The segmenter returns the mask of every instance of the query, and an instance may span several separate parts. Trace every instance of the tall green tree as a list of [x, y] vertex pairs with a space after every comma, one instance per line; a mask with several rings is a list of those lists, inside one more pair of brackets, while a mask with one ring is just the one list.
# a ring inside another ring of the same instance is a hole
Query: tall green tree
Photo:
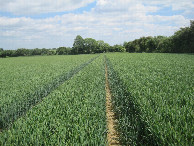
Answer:
[[109, 50], [110, 46], [107, 42], [106, 44], [103, 40], [98, 40], [97, 42], [97, 46], [96, 53], [101, 53], [110, 51]]
[[73, 51], [71, 51], [75, 54], [83, 54], [84, 52], [84, 39], [79, 35], [77, 35], [74, 41], [73, 46]]
[[116, 45], [113, 46], [114, 53], [115, 52], [126, 52], [126, 49], [121, 45], [116, 44]]
[[92, 53], [96, 53], [97, 49], [97, 43], [95, 39], [91, 38], [85, 38], [84, 41], [84, 53], [91, 54]]
[[3, 52], [3, 48], [0, 48], [0, 58]]
[[33, 56], [36, 55], [41, 55], [41, 49], [36, 48], [32, 50], [32, 54]]
[[66, 55], [71, 54], [71, 48], [63, 47], [59, 47], [58, 49], [57, 47], [56, 54], [61, 55]]
[[172, 52], [177, 53], [194, 53], [194, 21], [190, 21], [190, 27], [181, 28], [179, 31], [175, 32], [176, 33], [172, 36], [172, 40], [173, 46]]
[[31, 51], [28, 49], [22, 48], [20, 48], [16, 50], [15, 55], [18, 56], [31, 56]]

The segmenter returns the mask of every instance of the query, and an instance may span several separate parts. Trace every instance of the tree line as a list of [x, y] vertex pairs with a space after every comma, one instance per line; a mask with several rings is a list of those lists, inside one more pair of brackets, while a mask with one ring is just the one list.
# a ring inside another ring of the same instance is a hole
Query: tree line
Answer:
[[133, 41], [124, 43], [124, 46], [127, 52], [142, 52], [169, 53], [194, 53], [194, 21], [190, 21], [190, 26], [188, 27], [182, 28], [174, 33], [175, 34], [169, 37], [163, 36], [150, 37], [152, 36], [146, 37], [141, 37], [140, 39], [136, 39]]
[[32, 49], [20, 48], [16, 50], [2, 50], [4, 49], [0, 48], [0, 57], [4, 58], [7, 57], [28, 56], [43, 55], [67, 55], [86, 54], [90, 54], [108, 52], [124, 52], [126, 51], [123, 45], [117, 45], [111, 46], [107, 43], [101, 40], [97, 41], [96, 40], [91, 38], [87, 38], [83, 39], [79, 34], [75, 39], [74, 42], [73, 47], [63, 47], [48, 49], [45, 48], [41, 49], [35, 48], [37, 49]]
[[45, 55], [64, 55], [85, 54], [90, 54], [108, 52], [130, 52], [130, 53], [134, 52], [161, 53], [194, 53], [194, 21], [190, 21], [190, 25], [189, 27], [181, 28], [177, 31], [173, 35], [169, 37], [163, 36], [156, 36], [154, 37], [150, 36], [146, 37], [142, 37], [133, 41], [125, 42], [121, 45], [114, 45], [112, 46], [102, 40], [100, 40], [96, 41], [95, 39], [91, 38], [82, 38], [80, 35], [76, 36], [75, 41], [74, 39], [73, 47], [63, 47], [48, 49], [45, 48], [41, 49], [35, 48], [37, 49], [32, 49], [20, 48], [16, 50], [3, 50], [3, 48], [0, 48], [0, 57], [11, 57], [24, 56]]

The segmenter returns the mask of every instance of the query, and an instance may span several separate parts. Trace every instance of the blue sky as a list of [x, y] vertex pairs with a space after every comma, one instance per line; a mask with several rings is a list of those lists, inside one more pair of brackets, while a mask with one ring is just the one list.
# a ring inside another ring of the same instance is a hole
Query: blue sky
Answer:
[[161, 5], [161, 7], [158, 11], [149, 13], [148, 11], [148, 14], [153, 15], [167, 16], [180, 15], [183, 13], [183, 10], [174, 10], [173, 12], [172, 7], [173, 6], [163, 7]]
[[92, 8], [95, 8], [96, 4], [96, 1], [93, 2], [86, 5], [86, 6], [71, 10], [68, 11], [54, 12], [41, 13], [35, 14], [37, 13], [33, 14], [34, 13], [30, 14], [26, 14], [24, 13], [20, 14], [16, 14], [9, 12], [4, 11], [0, 11], [0, 16], [5, 16], [10, 18], [21, 17], [29, 17], [35, 19], [40, 19], [52, 17], [57, 16], [55, 15], [61, 16], [65, 14], [72, 13], [76, 14], [80, 14], [84, 12], [88, 12], [91, 11]]
[[127, 0], [55, 0], [57, 1], [49, 0], [0, 0], [0, 48], [8, 49], [27, 48], [56, 48], [60, 46], [72, 46], [75, 36], [80, 35], [84, 38], [93, 38], [97, 40], [103, 40], [111, 45], [117, 44], [121, 44], [125, 41], [130, 41], [143, 36], [152, 36], [161, 35], [170, 36], [181, 27], [189, 26], [190, 20], [194, 20], [194, 2], [191, 0], [177, 0], [176, 3], [172, 0]]

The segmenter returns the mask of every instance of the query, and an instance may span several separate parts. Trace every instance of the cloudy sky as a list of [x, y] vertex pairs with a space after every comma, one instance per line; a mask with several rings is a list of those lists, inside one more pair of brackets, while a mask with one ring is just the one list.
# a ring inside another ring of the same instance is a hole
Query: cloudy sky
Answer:
[[67, 46], [71, 47], [76, 36], [80, 35], [84, 38], [93, 38], [97, 40], [103, 40], [111, 45], [117, 44], [121, 44], [125, 41], [130, 41], [143, 36], [152, 36], [161, 35], [170, 36], [181, 27], [189, 26], [190, 20], [194, 19], [194, 0], [54, 0], [0, 0], [0, 48], [8, 49], [27, 48], [56, 48], [60, 46]]

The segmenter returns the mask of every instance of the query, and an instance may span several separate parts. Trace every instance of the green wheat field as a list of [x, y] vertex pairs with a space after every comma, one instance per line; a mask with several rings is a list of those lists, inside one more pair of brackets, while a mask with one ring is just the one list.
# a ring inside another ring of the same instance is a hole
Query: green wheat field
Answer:
[[47, 56], [25, 57], [0, 58], [0, 145], [107, 145], [107, 139], [106, 99], [105, 82], [105, 65], [107, 65], [108, 71], [108, 78], [111, 90], [113, 107], [118, 123], [117, 128], [122, 145], [193, 145], [194, 141], [194, 56], [191, 54], [172, 54], [150, 53], [101, 53], [103, 54], [83, 55], [65, 55]]

